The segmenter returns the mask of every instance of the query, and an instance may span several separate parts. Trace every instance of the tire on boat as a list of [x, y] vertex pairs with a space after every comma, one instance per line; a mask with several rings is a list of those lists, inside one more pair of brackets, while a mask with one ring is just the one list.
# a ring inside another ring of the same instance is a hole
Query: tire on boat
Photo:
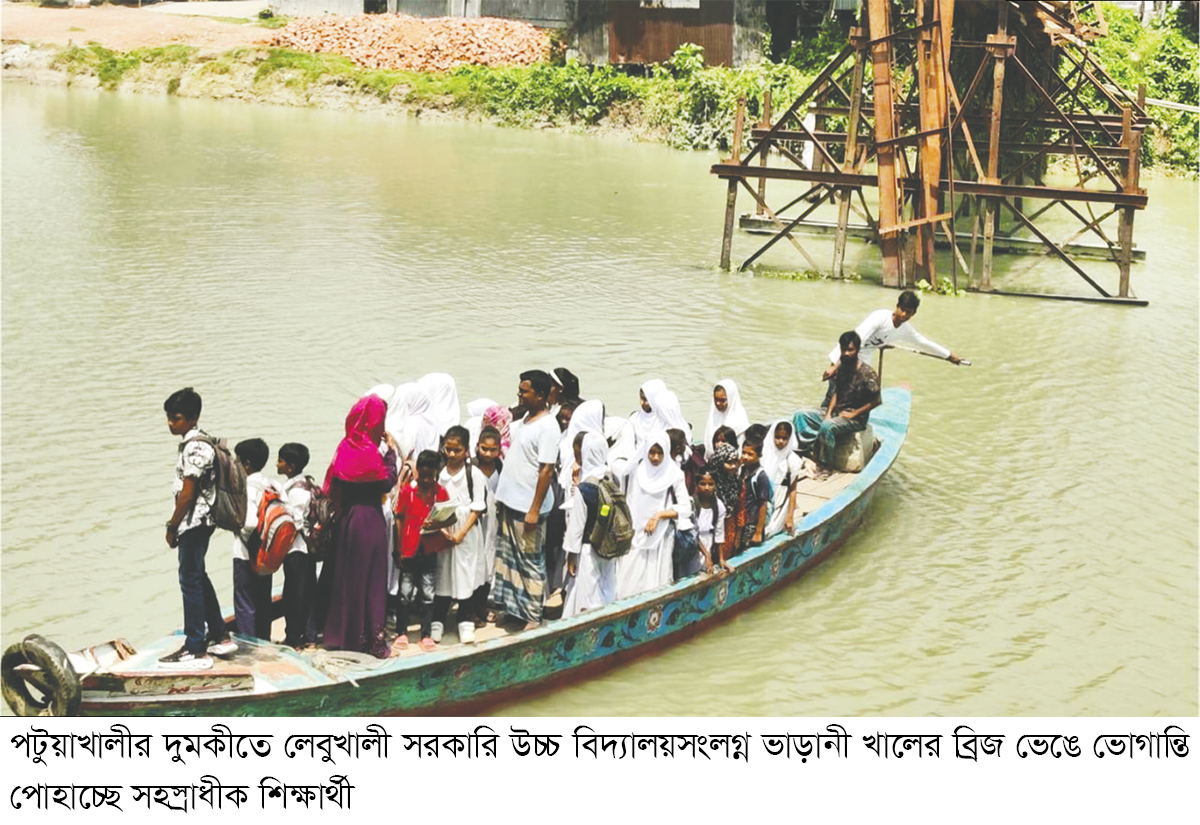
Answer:
[[[0, 660], [0, 675], [3, 699], [16, 716], [69, 716], [78, 714], [81, 700], [81, 688], [79, 679], [65, 651], [58, 645], [37, 634], [31, 634], [22, 641], [11, 645]], [[42, 695], [39, 699], [30, 689], [31, 685]]]

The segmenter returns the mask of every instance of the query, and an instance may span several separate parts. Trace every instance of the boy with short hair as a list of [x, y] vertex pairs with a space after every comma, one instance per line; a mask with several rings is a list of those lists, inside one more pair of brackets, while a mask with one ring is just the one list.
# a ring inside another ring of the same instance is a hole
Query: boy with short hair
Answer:
[[232, 549], [235, 614], [238, 633], [243, 636], [259, 638], [269, 642], [272, 616], [271, 595], [271, 576], [258, 575], [251, 565], [251, 546], [257, 551], [258, 537], [256, 533], [259, 503], [270, 482], [261, 472], [269, 457], [269, 447], [261, 438], [243, 440], [234, 447], [234, 454], [245, 469], [248, 501], [246, 523], [241, 533], [235, 535]]
[[762, 543], [767, 520], [767, 510], [771, 495], [770, 481], [760, 463], [763, 446], [761, 442], [747, 439], [742, 448], [738, 504], [735, 509], [737, 522], [736, 544], [730, 555], [735, 555]]
[[307, 521], [312, 495], [310, 483], [303, 472], [309, 461], [310, 455], [306, 446], [299, 443], [286, 443], [278, 449], [276, 470], [287, 480], [281, 486], [284, 499], [297, 526], [296, 538], [283, 563], [284, 583], [282, 596], [285, 619], [285, 643], [299, 650], [316, 643], [316, 631], [314, 612], [315, 584], [316, 580], [315, 562], [309, 552], [304, 536], [311, 528]]
[[183, 603], [185, 644], [176, 651], [158, 660], [163, 667], [186, 670], [211, 668], [212, 660], [208, 654], [224, 655], [237, 649], [226, 631], [218, 599], [205, 568], [205, 558], [214, 525], [211, 513], [216, 497], [215, 450], [198, 426], [202, 405], [201, 396], [188, 386], [171, 394], [164, 403], [169, 432], [181, 437], [173, 487], [175, 503], [174, 509], [166, 524], [166, 541], [169, 547], [178, 549], [178, 576]]
[[424, 449], [417, 457], [415, 479], [403, 487], [397, 497], [394, 511], [396, 536], [394, 561], [401, 570], [400, 595], [396, 624], [398, 636], [394, 643], [393, 653], [407, 648], [409, 643], [407, 632], [410, 608], [416, 600], [420, 599], [420, 647], [427, 652], [435, 649], [436, 643], [432, 637], [432, 619], [435, 588], [436, 553], [446, 548], [446, 538], [439, 532], [422, 533], [427, 529], [440, 528], [449, 524], [449, 520], [437, 524], [429, 523], [428, 519], [435, 503], [449, 501], [448, 491], [436, 481], [441, 465], [440, 453]]

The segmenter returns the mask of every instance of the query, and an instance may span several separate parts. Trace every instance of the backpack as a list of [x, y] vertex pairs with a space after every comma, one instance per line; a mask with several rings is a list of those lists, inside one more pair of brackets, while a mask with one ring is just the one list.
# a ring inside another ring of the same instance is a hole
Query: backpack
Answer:
[[604, 476], [594, 481], [598, 491], [598, 503], [596, 521], [588, 540], [597, 555], [605, 559], [617, 558], [626, 554], [630, 549], [635, 532], [630, 511], [622, 488], [611, 472], [606, 472]]
[[269, 576], [278, 570], [294, 543], [298, 532], [296, 524], [288, 509], [286, 501], [275, 487], [269, 487], [263, 492], [258, 509], [258, 520], [255, 532], [257, 551], [253, 555], [251, 562], [254, 572], [260, 575]]
[[215, 454], [214, 465], [214, 475], [215, 495], [211, 515], [216, 527], [238, 534], [243, 530], [247, 518], [248, 498], [245, 472], [240, 462], [230, 452], [225, 439], [218, 439], [201, 433], [194, 440], [202, 441], [212, 446]]
[[305, 519], [305, 524], [301, 534], [314, 561], [324, 561], [332, 556], [335, 539], [336, 515], [332, 500], [310, 476], [305, 476], [298, 486], [302, 486], [311, 495]]

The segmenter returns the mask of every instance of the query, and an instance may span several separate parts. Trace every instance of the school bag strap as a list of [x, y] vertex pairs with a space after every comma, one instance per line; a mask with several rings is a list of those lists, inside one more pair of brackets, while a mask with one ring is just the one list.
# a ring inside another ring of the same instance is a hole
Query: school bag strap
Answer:
[[225, 439], [213, 437], [201, 432], [192, 440], [201, 441], [210, 445], [214, 452], [214, 501], [210, 514], [216, 527], [239, 534], [244, 527], [247, 517], [248, 503], [246, 473], [240, 462], [233, 457]]

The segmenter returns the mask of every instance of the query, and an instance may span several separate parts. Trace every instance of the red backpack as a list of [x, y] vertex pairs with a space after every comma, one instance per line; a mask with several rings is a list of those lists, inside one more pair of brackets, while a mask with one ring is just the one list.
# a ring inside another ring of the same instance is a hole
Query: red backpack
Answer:
[[280, 568], [288, 552], [292, 549], [297, 533], [297, 526], [278, 490], [269, 486], [263, 493], [258, 508], [258, 519], [256, 531], [257, 543], [257, 551], [253, 556], [251, 564], [254, 572], [260, 575], [269, 576]]

